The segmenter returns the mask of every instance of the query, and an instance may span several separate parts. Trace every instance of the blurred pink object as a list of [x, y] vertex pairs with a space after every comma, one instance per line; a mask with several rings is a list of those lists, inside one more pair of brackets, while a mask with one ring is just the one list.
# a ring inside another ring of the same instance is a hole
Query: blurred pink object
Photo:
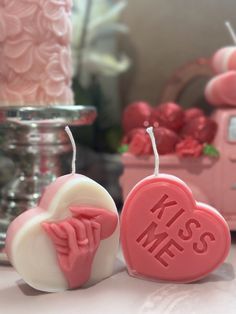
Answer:
[[181, 134], [182, 137], [185, 138], [190, 136], [202, 143], [211, 143], [215, 136], [217, 129], [217, 123], [213, 120], [207, 117], [203, 116], [202, 117], [198, 117], [189, 121], [183, 128]]
[[228, 71], [235, 70], [236, 70], [236, 47], [234, 46], [230, 46], [228, 47], [224, 47], [220, 49], [213, 55], [212, 60], [212, 67], [215, 73], [220, 74]]
[[184, 112], [184, 122], [187, 123], [193, 119], [198, 117], [205, 116], [204, 111], [199, 108], [194, 107], [192, 108], [186, 109]]
[[146, 133], [146, 129], [144, 128], [135, 128], [133, 129], [126, 134], [124, 136], [122, 140], [122, 145], [129, 144], [130, 144], [130, 143], [135, 135], [138, 134], [145, 135]]
[[[179, 138], [177, 134], [175, 132], [164, 127], [160, 127], [158, 128], [154, 128], [154, 132], [157, 144], [157, 148], [160, 155], [163, 155], [173, 153], [176, 145], [179, 140]], [[151, 155], [153, 152], [151, 148], [151, 150]]]
[[180, 157], [197, 157], [201, 156], [203, 149], [203, 144], [202, 144], [197, 140], [191, 137], [187, 137], [179, 142], [176, 146], [175, 150], [176, 154]]
[[219, 75], [213, 78], [207, 85], [205, 90], [205, 94], [207, 101], [213, 105], [219, 106], [222, 105], [236, 106], [236, 71], [229, 71], [227, 72]]
[[1, 24], [0, 39], [0, 100], [1, 106], [28, 105], [36, 106], [73, 104], [73, 96], [71, 88], [71, 53], [70, 49], [71, 27], [70, 17], [72, 4], [71, 0], [58, 1], [52, 0], [43, 1], [35, 0], [1, 0], [0, 13]]
[[151, 144], [145, 129], [142, 130], [145, 131], [141, 133], [140, 131], [136, 133], [134, 133], [132, 138], [129, 144], [129, 152], [136, 156], [143, 155], [149, 155], [152, 153], [152, 149]]
[[[149, 136], [144, 128], [137, 128], [130, 131], [124, 138], [122, 142], [124, 144], [128, 144], [129, 148], [128, 152], [133, 154], [137, 156], [142, 155], [152, 155], [153, 152]], [[179, 140], [178, 135], [173, 131], [163, 127], [155, 128], [154, 127], [154, 131], [157, 143], [158, 151], [160, 155], [166, 154], [174, 152], [176, 144]]]
[[[205, 156], [197, 158], [180, 158], [175, 154], [160, 156], [160, 173], [168, 173], [177, 176], [187, 183], [191, 189], [197, 201], [208, 203], [218, 209], [227, 221], [232, 230], [236, 230], [236, 212], [235, 208], [236, 200], [236, 181], [235, 177], [236, 169], [236, 134], [234, 130], [236, 129], [236, 109], [223, 108], [215, 111], [211, 118], [219, 125], [213, 144], [220, 152], [220, 158], [212, 158]], [[123, 198], [125, 199], [130, 191], [138, 181], [153, 173], [153, 168], [154, 160], [153, 156], [145, 157], [136, 157], [130, 154], [123, 154], [122, 161], [124, 167], [124, 171], [120, 181], [123, 192]]]
[[126, 107], [123, 113], [122, 123], [124, 131], [126, 134], [132, 130], [132, 129], [139, 128], [143, 128], [148, 126], [149, 124], [151, 114], [152, 110], [151, 106], [147, 103], [142, 101], [138, 102], [135, 102], [131, 104]]
[[160, 126], [165, 127], [174, 131], [178, 131], [183, 125], [184, 123], [184, 112], [182, 108], [177, 104], [172, 102], [168, 102], [160, 105], [153, 109], [153, 111], [151, 119], [152, 123], [157, 122]]

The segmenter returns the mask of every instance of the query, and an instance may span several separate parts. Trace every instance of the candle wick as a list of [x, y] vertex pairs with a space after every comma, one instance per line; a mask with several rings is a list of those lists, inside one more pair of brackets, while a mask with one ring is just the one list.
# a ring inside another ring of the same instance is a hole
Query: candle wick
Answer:
[[234, 44], [236, 45], [236, 34], [230, 22], [228, 20], [227, 22], [226, 20], [225, 25], [227, 28], [230, 34]]
[[153, 127], [150, 127], [146, 129], [146, 130], [150, 137], [151, 141], [154, 154], [155, 159], [155, 163], [154, 176], [158, 176], [159, 172], [159, 165], [160, 161], [159, 160], [159, 156], [157, 148], [156, 141], [153, 130]]
[[65, 130], [71, 142], [73, 151], [73, 155], [71, 167], [72, 171], [72, 174], [75, 174], [76, 172], [76, 146], [74, 138], [72, 133], [68, 125], [67, 127], [66, 125]]

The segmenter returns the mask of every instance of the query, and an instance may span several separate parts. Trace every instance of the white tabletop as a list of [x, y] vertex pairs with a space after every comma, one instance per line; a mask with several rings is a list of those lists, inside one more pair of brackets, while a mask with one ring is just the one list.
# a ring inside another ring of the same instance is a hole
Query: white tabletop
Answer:
[[101, 313], [110, 314], [123, 313], [121, 314], [144, 313], [167, 314], [171, 313], [190, 314], [194, 313], [209, 314], [236, 314], [236, 281], [235, 277], [236, 263], [236, 234], [232, 234], [233, 242], [230, 254], [224, 264], [213, 273], [203, 280], [199, 282], [190, 284], [179, 284], [157, 283], [134, 278], [130, 277], [127, 273], [121, 258], [117, 260], [116, 270], [113, 276], [90, 288], [74, 291], [69, 291], [61, 293], [49, 294], [37, 292], [25, 284], [14, 270], [9, 267], [0, 266], [0, 314], [7, 314], [19, 313], [30, 314], [82, 314]]

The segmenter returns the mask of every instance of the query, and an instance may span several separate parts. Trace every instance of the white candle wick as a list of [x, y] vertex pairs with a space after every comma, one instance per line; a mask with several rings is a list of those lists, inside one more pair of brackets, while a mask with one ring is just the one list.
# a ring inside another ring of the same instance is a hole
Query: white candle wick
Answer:
[[155, 163], [154, 176], [158, 176], [159, 172], [159, 162], [160, 164], [159, 158], [159, 154], [158, 154], [156, 142], [153, 130], [153, 127], [150, 127], [146, 129], [146, 130], [150, 137], [151, 141], [154, 154], [155, 159]]
[[225, 27], [226, 26], [228, 30], [235, 45], [236, 45], [236, 34], [230, 22], [228, 21], [226, 21], [225, 23]]
[[69, 127], [67, 125], [65, 128], [66, 133], [67, 133], [72, 145], [73, 153], [72, 163], [71, 166], [72, 170], [72, 174], [75, 174], [76, 172], [76, 146], [74, 138], [72, 133]]

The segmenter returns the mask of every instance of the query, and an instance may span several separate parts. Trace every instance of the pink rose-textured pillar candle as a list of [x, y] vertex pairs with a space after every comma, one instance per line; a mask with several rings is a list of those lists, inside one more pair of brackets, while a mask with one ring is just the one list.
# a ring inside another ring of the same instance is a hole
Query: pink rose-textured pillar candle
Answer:
[[72, 5], [72, 0], [0, 0], [0, 106], [44, 106], [73, 104], [73, 94], [71, 88], [71, 53], [70, 48], [71, 26], [70, 16]]

